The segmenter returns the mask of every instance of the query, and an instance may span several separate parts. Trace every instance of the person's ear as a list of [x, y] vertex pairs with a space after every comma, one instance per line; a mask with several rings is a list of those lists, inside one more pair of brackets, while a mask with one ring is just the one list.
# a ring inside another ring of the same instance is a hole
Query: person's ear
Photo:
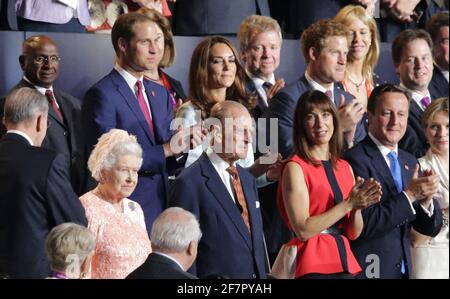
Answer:
[[126, 50], [128, 46], [127, 42], [124, 38], [120, 37], [118, 40], [118, 47], [121, 53], [122, 52], [126, 52]]
[[90, 278], [88, 277], [91, 270], [91, 263], [93, 254], [92, 254], [88, 256], [87, 256], [81, 264], [80, 267], [80, 278]]
[[197, 252], [197, 242], [194, 240], [192, 240], [189, 244], [187, 250], [188, 255], [191, 256], [195, 256]]
[[36, 132], [42, 132], [44, 129], [44, 122], [48, 121], [45, 119], [43, 114], [39, 114], [36, 119], [35, 124], [35, 128]]
[[19, 63], [21, 67], [22, 70], [25, 71], [26, 57], [25, 55], [20, 55], [19, 58]]
[[308, 53], [310, 61], [317, 61], [319, 57], [319, 53], [320, 54], [315, 47], [311, 47], [310, 49], [309, 47]]

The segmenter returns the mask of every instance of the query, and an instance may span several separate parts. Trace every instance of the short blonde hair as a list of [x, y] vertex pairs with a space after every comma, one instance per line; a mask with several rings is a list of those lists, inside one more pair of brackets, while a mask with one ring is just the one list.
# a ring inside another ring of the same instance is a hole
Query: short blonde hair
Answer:
[[[73, 223], [63, 223], [53, 228], [48, 235], [46, 240], [45, 247], [46, 253], [52, 268], [53, 269], [58, 271], [65, 272], [67, 268], [75, 262], [78, 262], [80, 266], [83, 261], [94, 251], [96, 242], [94, 234], [86, 227]], [[76, 261], [73, 259], [79, 259]]]
[[422, 124], [425, 129], [430, 125], [436, 114], [440, 112], [444, 112], [449, 113], [449, 98], [447, 97], [443, 97], [438, 99], [433, 100], [429, 106], [428, 106], [424, 112], [422, 119]]
[[142, 164], [142, 149], [134, 135], [130, 135], [126, 131], [118, 129], [112, 129], [100, 137], [91, 154], [88, 161], [88, 168], [91, 172], [93, 178], [99, 181], [102, 170], [110, 169], [114, 166], [118, 159], [120, 157], [124, 155], [133, 155], [140, 159], [139, 169]]
[[282, 36], [281, 29], [277, 21], [271, 17], [265, 16], [256, 15], [252, 15], [248, 17], [241, 23], [237, 37], [240, 43], [240, 50], [244, 51], [248, 50], [250, 40], [254, 36], [261, 33], [266, 32], [273, 31], [278, 33], [280, 39], [280, 43], [282, 43]]

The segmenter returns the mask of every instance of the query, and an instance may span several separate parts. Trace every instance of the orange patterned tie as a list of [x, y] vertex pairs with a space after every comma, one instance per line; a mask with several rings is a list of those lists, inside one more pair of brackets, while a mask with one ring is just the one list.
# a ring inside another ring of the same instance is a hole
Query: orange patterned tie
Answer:
[[236, 199], [236, 203], [240, 211], [245, 224], [250, 232], [250, 226], [249, 217], [247, 205], [242, 187], [237, 169], [233, 166], [231, 166], [226, 169], [230, 174], [232, 179], [231, 180], [234, 191], [234, 192]]

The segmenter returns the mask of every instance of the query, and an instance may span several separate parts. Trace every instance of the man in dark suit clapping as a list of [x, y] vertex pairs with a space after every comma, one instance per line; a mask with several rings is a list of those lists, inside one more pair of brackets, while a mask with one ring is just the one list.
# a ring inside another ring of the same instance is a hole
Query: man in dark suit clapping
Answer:
[[368, 106], [369, 134], [363, 141], [345, 153], [345, 158], [352, 166], [354, 174], [365, 179], [374, 178], [382, 185], [382, 197], [379, 203], [367, 208], [362, 211], [364, 227], [360, 237], [351, 244], [354, 253], [363, 271], [360, 277], [369, 278], [382, 278], [386, 279], [407, 278], [411, 272], [410, 233], [412, 228], [422, 234], [433, 237], [438, 234], [442, 225], [442, 212], [437, 202], [432, 198], [439, 186], [439, 175], [429, 172], [419, 176], [417, 160], [414, 156], [400, 149], [398, 143], [405, 133], [407, 124], [409, 105], [409, 96], [406, 91], [396, 86], [386, 84], [375, 87], [369, 99]]
[[0, 275], [12, 278], [44, 278], [50, 275], [50, 266], [44, 251], [45, 238], [50, 230], [57, 225], [66, 222], [75, 222], [83, 225], [87, 225], [84, 209], [71, 186], [64, 156], [51, 150], [40, 147], [46, 133], [48, 125], [48, 105], [46, 97], [33, 88], [24, 87], [13, 91], [7, 98], [5, 104], [4, 122], [8, 131], [0, 141]]

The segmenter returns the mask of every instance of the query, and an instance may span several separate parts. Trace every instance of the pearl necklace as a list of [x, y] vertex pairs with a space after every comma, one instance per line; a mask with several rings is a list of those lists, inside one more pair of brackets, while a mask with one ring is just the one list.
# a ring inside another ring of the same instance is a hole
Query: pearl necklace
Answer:
[[352, 79], [349, 75], [348, 78], [353, 85], [355, 85], [356, 89], [358, 93], [360, 92], [360, 88], [363, 83], [365, 82], [365, 78], [363, 77], [360, 83], [357, 83], [354, 81]]

